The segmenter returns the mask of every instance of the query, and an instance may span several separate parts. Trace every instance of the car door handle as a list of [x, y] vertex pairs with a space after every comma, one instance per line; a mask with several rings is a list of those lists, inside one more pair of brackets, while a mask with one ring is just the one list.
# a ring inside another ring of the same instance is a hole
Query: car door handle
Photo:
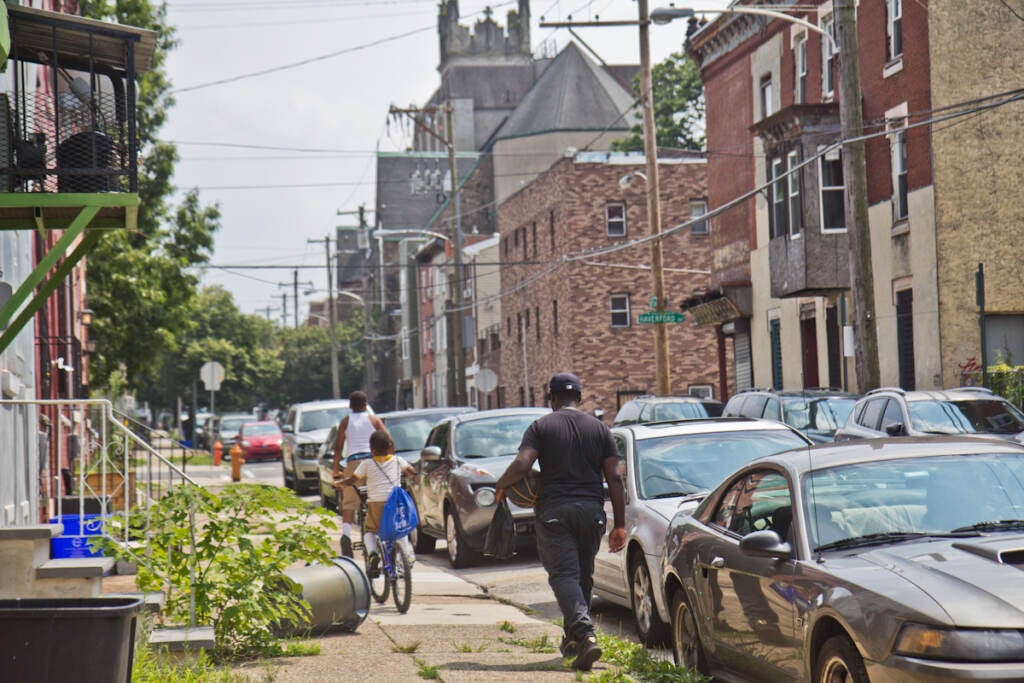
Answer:
[[710, 566], [717, 569], [722, 569], [725, 565], [725, 561], [723, 557], [716, 556], [711, 559]]

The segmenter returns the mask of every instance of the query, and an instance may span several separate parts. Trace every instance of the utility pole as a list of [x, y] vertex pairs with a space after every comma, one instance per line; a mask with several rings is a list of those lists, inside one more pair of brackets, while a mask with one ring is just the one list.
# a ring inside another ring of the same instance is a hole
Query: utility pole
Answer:
[[285, 328], [287, 325], [287, 293], [283, 291], [281, 295], [282, 299], [282, 328]]
[[848, 228], [850, 255], [852, 312], [855, 343], [854, 355], [858, 391], [865, 392], [879, 386], [880, 380], [870, 227], [868, 217], [865, 142], [859, 139], [863, 136], [863, 118], [859, 64], [858, 33], [855, 0], [834, 0], [834, 9], [839, 51], [839, 110], [843, 140], [854, 140], [843, 145], [842, 160], [845, 183], [845, 215]]
[[297, 329], [299, 325], [298, 314], [298, 271], [297, 269], [293, 271], [293, 282], [294, 304], [294, 309], [293, 313], [294, 319], [294, 325]]
[[334, 282], [332, 272], [331, 259], [332, 255], [331, 248], [331, 237], [328, 236], [321, 240], [307, 240], [308, 243], [318, 243], [323, 242], [325, 247], [328, 288], [329, 326], [330, 360], [332, 384], [332, 398], [340, 398], [340, 383], [337, 353], [336, 310], [334, 298]]
[[[432, 107], [423, 109], [390, 107], [389, 111], [392, 115], [401, 114], [408, 115], [419, 129], [437, 139], [445, 145], [448, 154], [451, 183], [450, 199], [454, 212], [453, 236], [450, 240], [454, 250], [456, 270], [454, 306], [449, 308], [446, 313], [454, 313], [452, 326], [455, 337], [448, 342], [455, 346], [454, 365], [449, 369], [450, 385], [454, 385], [454, 393], [448, 392], [453, 398], [453, 404], [459, 406], [467, 406], [465, 364], [464, 335], [464, 303], [463, 235], [461, 221], [461, 208], [455, 139], [453, 105], [449, 102], [440, 108]], [[445, 113], [446, 136], [442, 136], [418, 119], [417, 115], [421, 113], [435, 113], [440, 110]]]
[[[364, 384], [366, 393], [374, 393], [371, 388], [374, 381], [374, 358], [372, 342], [370, 313], [371, 314], [369, 285], [370, 269], [364, 267], [363, 278], [363, 301], [364, 373], [365, 377]], [[365, 205], [361, 204], [358, 209], [359, 225], [360, 230], [368, 230], [365, 213]], [[369, 236], [367, 241], [369, 245]]]
[[[662, 312], [665, 307], [664, 271], [661, 232], [662, 233], [656, 131], [653, 108], [652, 70], [650, 53], [648, 0], [638, 0], [641, 73], [641, 99], [643, 115], [644, 150], [646, 165], [648, 219], [652, 236], [651, 245], [651, 265], [653, 296], [656, 300], [656, 310]], [[655, 359], [656, 395], [667, 396], [671, 394], [668, 332], [667, 323], [653, 324]]]

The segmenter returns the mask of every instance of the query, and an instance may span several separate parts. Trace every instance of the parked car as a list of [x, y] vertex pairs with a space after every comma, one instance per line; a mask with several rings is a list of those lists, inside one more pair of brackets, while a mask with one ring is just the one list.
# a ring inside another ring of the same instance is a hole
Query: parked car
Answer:
[[1024, 447], [996, 439], [951, 437], [878, 440], [822, 445], [765, 457], [742, 467], [707, 496], [691, 515], [679, 514], [672, 521], [665, 548], [664, 591], [672, 606], [673, 651], [677, 662], [693, 666], [723, 681], [925, 681], [978, 680], [1008, 682], [1024, 680], [1024, 580], [1019, 563], [1024, 531]]
[[[448, 417], [436, 424], [429, 434], [414, 476], [406, 483], [416, 504], [420, 523], [416, 533], [416, 552], [431, 552], [438, 537], [446, 540], [449, 561], [454, 568], [465, 567], [477, 560], [482, 549], [487, 529], [495, 511], [495, 484], [517, 453], [524, 431], [536, 419], [550, 412], [548, 408], [511, 408], [480, 411]], [[509, 502], [518, 537], [533, 536], [533, 508], [521, 508]]]
[[283, 433], [275, 421], [260, 421], [243, 423], [238, 435], [238, 443], [243, 452], [243, 456], [246, 461], [269, 459], [282, 459], [282, 439]]
[[246, 423], [255, 421], [254, 416], [250, 413], [226, 413], [215, 418], [213, 422], [214, 438], [215, 443], [218, 439], [222, 445], [222, 453], [225, 459], [230, 459], [230, 449], [238, 442], [240, 428]]
[[870, 391], [858, 401], [845, 425], [836, 434], [836, 441], [893, 436], [910, 436], [972, 434], [995, 436], [1024, 442], [1024, 414], [1005, 399], [984, 388], [978, 387], [967, 387], [941, 391], [908, 391], [898, 388], [883, 388]]
[[730, 416], [771, 419], [783, 422], [798, 429], [816, 443], [832, 442], [837, 429], [844, 425], [858, 397], [854, 394], [835, 389], [808, 389], [797, 391], [777, 391], [770, 389], [751, 389], [734, 394], [725, 405], [723, 416]]
[[[601, 597], [632, 610], [639, 639], [646, 644], [660, 643], [668, 637], [669, 610], [651, 577], [660, 578], [660, 560], [668, 523], [680, 504], [693, 508], [703, 495], [720, 483], [721, 479], [741, 465], [759, 456], [809, 445], [810, 441], [796, 430], [774, 421], [733, 418], [710, 418], [617, 427], [611, 430], [621, 458], [620, 467], [626, 492], [625, 516], [627, 539], [624, 551], [611, 554], [605, 537], [595, 561], [594, 592]], [[613, 520], [610, 502], [606, 507], [610, 525]]]
[[[431, 429], [439, 420], [452, 415], [476, 411], [471, 407], [439, 407], [433, 408], [412, 409], [382, 413], [377, 415], [384, 423], [395, 442], [396, 453], [411, 464], [416, 465]], [[321, 446], [319, 453], [319, 490], [322, 507], [338, 510], [340, 491], [333, 488], [333, 456], [337, 430], [336, 425], [331, 430]]]
[[717, 417], [722, 415], [723, 404], [717, 400], [692, 396], [650, 396], [635, 397], [626, 402], [618, 411], [613, 421], [613, 426], [669, 420], [694, 418]]
[[289, 409], [282, 427], [282, 471], [285, 486], [296, 491], [317, 490], [319, 478], [318, 467], [318, 454], [321, 446], [332, 427], [336, 427], [350, 411], [348, 399], [337, 399], [293, 404]]

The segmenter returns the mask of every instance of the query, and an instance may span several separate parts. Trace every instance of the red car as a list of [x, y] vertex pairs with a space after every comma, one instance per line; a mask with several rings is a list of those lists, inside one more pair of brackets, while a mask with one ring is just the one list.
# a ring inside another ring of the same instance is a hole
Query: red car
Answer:
[[243, 452], [245, 461], [250, 461], [258, 459], [275, 459], [280, 460], [282, 456], [281, 446], [282, 438], [282, 431], [275, 421], [262, 421], [243, 424], [239, 431], [238, 442]]

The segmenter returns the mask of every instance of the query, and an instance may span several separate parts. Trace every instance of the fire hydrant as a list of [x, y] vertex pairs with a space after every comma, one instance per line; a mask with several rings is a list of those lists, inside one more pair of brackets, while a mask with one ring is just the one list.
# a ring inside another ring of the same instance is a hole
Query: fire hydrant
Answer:
[[213, 454], [213, 464], [216, 466], [220, 466], [222, 462], [223, 450], [223, 446], [220, 440], [214, 442], [212, 450]]
[[244, 464], [243, 452], [240, 446], [236, 443], [232, 447], [229, 452], [231, 459], [232, 482], [239, 482], [241, 479], [241, 469], [243, 462]]

